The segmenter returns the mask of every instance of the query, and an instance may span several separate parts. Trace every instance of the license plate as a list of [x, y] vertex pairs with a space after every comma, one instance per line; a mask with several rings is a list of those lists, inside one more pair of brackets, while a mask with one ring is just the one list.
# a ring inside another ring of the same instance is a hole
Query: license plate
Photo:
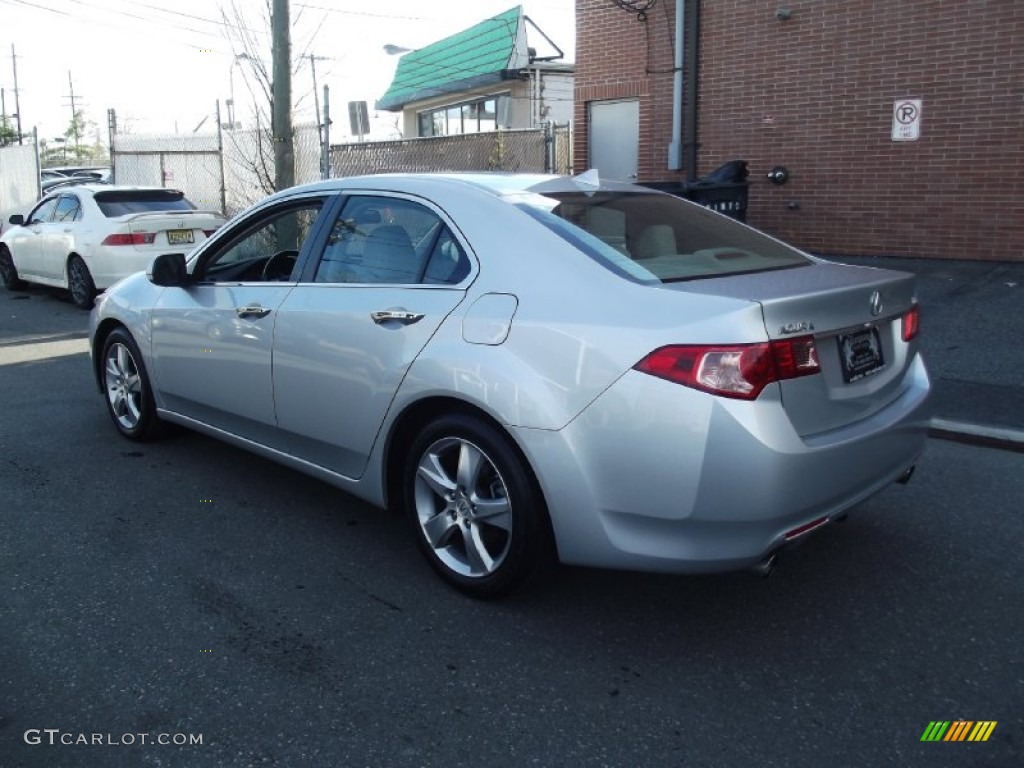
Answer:
[[874, 327], [866, 330], [848, 334], [839, 335], [838, 340], [841, 363], [844, 381], [849, 383], [873, 374], [879, 371], [884, 365], [879, 333]]
[[194, 237], [192, 229], [185, 229], [181, 230], [166, 230], [167, 241], [169, 245], [190, 244], [194, 243]]

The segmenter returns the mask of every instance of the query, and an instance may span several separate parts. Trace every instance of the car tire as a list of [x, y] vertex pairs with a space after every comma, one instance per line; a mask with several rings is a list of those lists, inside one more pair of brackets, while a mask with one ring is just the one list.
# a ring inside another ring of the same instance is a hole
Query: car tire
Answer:
[[0, 277], [5, 288], [12, 291], [21, 290], [26, 287], [25, 281], [21, 280], [19, 276], [11, 254], [6, 246], [0, 246]]
[[73, 303], [78, 307], [85, 310], [91, 309], [94, 303], [96, 292], [95, 285], [88, 268], [84, 261], [77, 255], [73, 255], [69, 259], [67, 269], [68, 289]]
[[412, 442], [403, 473], [404, 507], [418, 544], [430, 564], [446, 582], [474, 598], [488, 599], [503, 597], [527, 581], [546, 575], [555, 560], [555, 547], [544, 500], [532, 472], [509, 438], [492, 425], [471, 416], [458, 414], [439, 418], [423, 428]]
[[106, 405], [114, 425], [123, 436], [132, 440], [142, 442], [154, 439], [163, 433], [164, 424], [156, 414], [155, 403], [147, 371], [137, 344], [129, 333], [123, 328], [114, 329], [106, 338], [102, 346], [101, 373]]

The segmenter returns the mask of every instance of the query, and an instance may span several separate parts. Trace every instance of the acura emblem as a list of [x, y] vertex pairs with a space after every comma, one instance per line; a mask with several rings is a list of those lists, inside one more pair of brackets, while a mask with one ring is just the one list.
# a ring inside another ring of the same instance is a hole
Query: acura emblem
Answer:
[[872, 316], [877, 316], [883, 311], [883, 305], [881, 293], [876, 290], [871, 295], [869, 301], [870, 309]]

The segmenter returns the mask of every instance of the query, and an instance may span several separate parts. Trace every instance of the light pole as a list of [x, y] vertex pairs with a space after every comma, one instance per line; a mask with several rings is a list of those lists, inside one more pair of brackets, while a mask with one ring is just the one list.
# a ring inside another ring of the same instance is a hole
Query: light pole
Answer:
[[[389, 56], [397, 56], [414, 51], [416, 49], [411, 49], [407, 47], [389, 43], [382, 46], [384, 52]], [[400, 138], [405, 134], [404, 117], [404, 111], [399, 116], [395, 118], [393, 126], [394, 131]], [[403, 121], [403, 128], [399, 129], [399, 121]]]
[[251, 61], [249, 54], [243, 52], [235, 55], [229, 68], [229, 98], [227, 102], [229, 123], [229, 130], [235, 130], [235, 97], [233, 81], [233, 74], [235, 66], [239, 61]]

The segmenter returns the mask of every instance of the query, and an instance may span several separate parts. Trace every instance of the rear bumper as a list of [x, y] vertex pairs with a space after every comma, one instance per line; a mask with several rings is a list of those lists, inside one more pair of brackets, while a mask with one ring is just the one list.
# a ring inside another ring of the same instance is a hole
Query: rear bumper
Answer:
[[135, 249], [130, 247], [122, 247], [114, 249], [99, 248], [90, 256], [84, 257], [97, 289], [104, 290], [124, 278], [134, 273], [147, 270], [154, 257], [163, 251], [147, 252], [139, 252]]
[[561, 559], [566, 563], [641, 570], [694, 573], [733, 570], [753, 565], [787, 543], [786, 533], [822, 517], [834, 519], [904, 475], [923, 452], [927, 432], [929, 379], [919, 355], [908, 369], [901, 395], [885, 408], [860, 422], [809, 438], [800, 438], [784, 413], [776, 390], [767, 390], [753, 403], [717, 398], [631, 370], [562, 431], [518, 430], [516, 436], [536, 471], [548, 503]]

